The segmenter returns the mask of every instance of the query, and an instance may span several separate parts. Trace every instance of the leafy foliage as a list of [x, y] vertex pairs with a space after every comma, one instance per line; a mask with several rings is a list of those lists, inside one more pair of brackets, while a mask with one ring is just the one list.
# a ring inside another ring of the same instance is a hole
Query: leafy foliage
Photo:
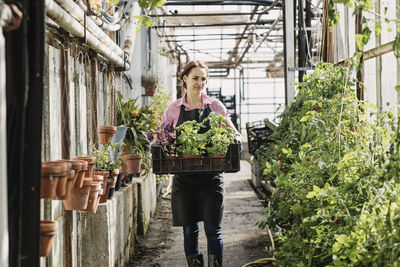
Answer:
[[147, 105], [140, 107], [137, 104], [138, 98], [125, 100], [121, 92], [118, 90], [118, 98], [116, 116], [117, 125], [121, 125], [128, 127], [124, 141], [124, 146], [127, 154], [135, 153], [136, 154], [143, 154], [142, 163], [142, 168], [145, 174], [151, 169], [150, 144], [145, 133], [152, 131], [156, 128], [157, 122], [155, 118], [155, 111], [152, 107]]
[[186, 121], [181, 124], [175, 128], [177, 132], [177, 143], [178, 147], [177, 150], [182, 154], [200, 155], [204, 152], [207, 141], [206, 135], [199, 133], [200, 129], [206, 127], [201, 123], [199, 123], [194, 120], [191, 121]]
[[171, 156], [176, 155], [177, 151], [176, 150], [176, 133], [174, 130], [173, 126], [164, 122], [161, 126], [157, 127], [157, 129], [153, 132], [148, 132], [147, 135], [148, 140], [151, 142], [151, 146], [156, 147], [162, 147], [163, 150], [166, 155]]
[[[398, 194], [400, 167], [399, 140], [399, 128], [392, 113], [377, 113], [373, 106], [358, 101], [354, 92], [354, 82], [348, 74], [348, 70], [321, 62], [312, 74], [306, 76], [303, 82], [298, 85], [298, 92], [295, 102], [280, 115], [281, 122], [271, 137], [275, 139], [276, 144], [263, 148], [262, 153], [269, 156], [261, 157], [265, 178], [276, 186], [277, 190], [269, 199], [270, 205], [262, 219], [258, 221], [259, 227], [275, 227], [277, 224], [284, 229], [276, 237], [277, 245], [274, 251], [278, 266], [292, 266], [294, 262], [298, 266], [381, 266], [399, 262], [398, 247], [400, 243], [397, 233], [398, 229]], [[368, 114], [373, 115], [375, 119], [368, 118]]]
[[206, 151], [210, 154], [224, 154], [227, 152], [229, 145], [233, 142], [235, 137], [234, 130], [229, 127], [225, 118], [220, 114], [213, 112], [211, 112], [208, 117], [203, 120], [203, 124], [209, 121], [210, 128], [205, 134], [208, 141], [208, 145]]
[[120, 156], [120, 153], [117, 154], [117, 158], [114, 160], [112, 160], [111, 153], [113, 153], [117, 151], [119, 146], [119, 143], [112, 144], [110, 139], [106, 144], [101, 145], [97, 145], [97, 146], [92, 143], [90, 143], [90, 149], [91, 155], [95, 156], [96, 158], [95, 170], [111, 170], [118, 169], [122, 166], [123, 161]]

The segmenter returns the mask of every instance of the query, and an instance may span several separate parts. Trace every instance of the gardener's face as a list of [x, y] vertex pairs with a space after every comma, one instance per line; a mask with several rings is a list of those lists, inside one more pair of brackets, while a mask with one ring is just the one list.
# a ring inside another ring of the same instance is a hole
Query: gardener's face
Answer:
[[184, 76], [183, 79], [186, 84], [186, 89], [187, 87], [188, 93], [193, 92], [200, 93], [204, 88], [207, 83], [207, 72], [204, 68], [196, 67], [191, 70], [189, 74]]

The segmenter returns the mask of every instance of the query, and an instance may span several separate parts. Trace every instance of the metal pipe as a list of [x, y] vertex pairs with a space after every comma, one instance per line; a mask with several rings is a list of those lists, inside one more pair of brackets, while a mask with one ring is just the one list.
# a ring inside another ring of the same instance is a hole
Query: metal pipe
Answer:
[[[122, 16], [120, 9], [119, 8], [113, 18], [112, 23], [106, 23], [102, 20], [100, 19], [96, 16], [89, 16], [92, 21], [98, 26], [102, 28], [107, 31], [113, 31], [111, 32], [117, 31], [121, 29], [121, 24], [116, 24], [121, 20]], [[84, 12], [87, 12], [87, 7], [83, 1], [81, 0], [79, 0], [78, 3], [81, 8], [82, 8]], [[118, 17], [117, 15], [118, 13]]]
[[272, 5], [274, 1], [270, 0], [254, 0], [252, 1], [170, 1], [165, 4], [166, 6], [170, 6], [174, 5], [176, 6], [189, 5], [251, 5], [268, 6]]
[[[123, 57], [123, 50], [105, 33], [91, 20], [86, 20], [86, 26], [87, 30], [93, 34], [97, 38], [110, 49], [120, 57]], [[72, 1], [64, 0], [53, 0], [83, 26], [85, 25], [85, 12], [76, 4]]]
[[[52, 0], [45, 0], [45, 4], [47, 15], [65, 29], [73, 35], [77, 37], [82, 37], [85, 33], [85, 28], [75, 19], [60, 6]], [[89, 46], [94, 50], [102, 55], [106, 58], [112, 63], [119, 67], [124, 67], [124, 59], [119, 55], [124, 55], [121, 48], [113, 50], [108, 47], [103, 43], [106, 39], [111, 40], [105, 33], [100, 30], [104, 34], [102, 39], [99, 40], [91, 31], [86, 31], [86, 41]]]
[[282, 16], [279, 16], [274, 22], [271, 26], [271, 27], [263, 37], [262, 41], [259, 44], [255, 49], [254, 52], [258, 52], [257, 51], [264, 41], [265, 41], [272, 31], [276, 26], [278, 23], [278, 22], [282, 20]]
[[153, 27], [155, 28], [189, 28], [208, 27], [217, 27], [236, 26], [240, 26], [259, 25], [271, 24], [275, 21], [273, 20], [268, 19], [266, 20], [260, 20], [259, 22], [239, 23], [226, 23], [206, 24], [202, 24], [182, 25], [178, 25], [180, 24], [172, 25], [159, 25]]
[[204, 16], [208, 17], [213, 16], [240, 16], [257, 15], [266, 15], [269, 13], [267, 12], [261, 12], [257, 13], [249, 12], [234, 12], [232, 13], [208, 13], [196, 14], [190, 13], [192, 14], [165, 14], [151, 15], [148, 16], [152, 17], [163, 17], [169, 19], [167, 18], [184, 17], [200, 17]]

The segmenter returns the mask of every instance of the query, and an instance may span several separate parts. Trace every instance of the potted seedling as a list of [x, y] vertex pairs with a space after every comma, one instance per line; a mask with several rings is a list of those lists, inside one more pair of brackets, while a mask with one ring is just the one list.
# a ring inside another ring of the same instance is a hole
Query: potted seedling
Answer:
[[194, 120], [190, 121], [186, 121], [177, 127], [176, 126], [177, 138], [177, 151], [184, 157], [201, 157], [204, 152], [206, 148], [207, 138], [205, 134], [198, 133], [200, 129], [206, 127], [201, 123], [199, 123]]
[[210, 128], [205, 134], [207, 141], [208, 139], [208, 144], [206, 149], [207, 153], [213, 157], [222, 158], [226, 155], [229, 145], [234, 141], [235, 137], [234, 130], [228, 126], [228, 122], [226, 118], [220, 114], [211, 112], [208, 117], [203, 120], [203, 123], [209, 122]]
[[118, 173], [123, 161], [118, 152], [116, 159], [112, 159], [112, 157], [118, 149], [120, 144], [116, 143], [112, 144], [110, 138], [106, 144], [95, 146], [91, 142], [90, 147], [91, 154], [96, 157], [95, 171], [94, 174], [103, 176], [103, 185], [104, 193], [100, 199], [100, 203], [104, 203], [107, 199], [112, 197], [115, 186]]

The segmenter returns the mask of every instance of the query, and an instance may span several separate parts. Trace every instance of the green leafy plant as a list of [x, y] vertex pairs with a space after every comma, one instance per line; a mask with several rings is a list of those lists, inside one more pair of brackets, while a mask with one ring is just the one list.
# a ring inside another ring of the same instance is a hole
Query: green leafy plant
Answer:
[[[153, 10], [153, 9], [162, 7], [168, 1], [166, 0], [139, 0], [138, 3], [141, 8], [145, 10], [146, 13], [148, 13]], [[138, 25], [136, 29], [136, 30], [137, 35], [140, 31], [141, 27], [141, 25], [145, 26], [146, 29], [154, 26], [154, 23], [151, 17], [145, 14], [145, 15], [138, 16], [134, 16], [137, 20]]]
[[140, 107], [137, 104], [137, 98], [125, 100], [121, 92], [118, 91], [117, 116], [117, 124], [128, 127], [124, 141], [124, 145], [123, 146], [125, 150], [124, 154], [143, 154], [142, 163], [141, 167], [146, 175], [151, 169], [150, 144], [145, 133], [153, 131], [157, 125], [156, 115], [155, 111], [152, 107], [147, 105]]
[[110, 139], [107, 144], [100, 145], [96, 145], [92, 143], [89, 144], [90, 153], [91, 155], [96, 157], [96, 161], [95, 168], [97, 170], [109, 170], [118, 169], [122, 166], [123, 162], [123, 161], [120, 156], [120, 153], [117, 153], [117, 158], [114, 160], [112, 160], [111, 154], [117, 152], [120, 144], [118, 143], [112, 144]]
[[[393, 114], [377, 112], [374, 106], [364, 102], [359, 102], [355, 95], [355, 83], [349, 74], [349, 70], [329, 64], [320, 63], [312, 74], [307, 75], [302, 83], [298, 84], [298, 93], [294, 103], [285, 109], [280, 118], [280, 124], [271, 136], [276, 142], [272, 145], [258, 150], [260, 163], [264, 169], [265, 179], [276, 187], [276, 191], [268, 199], [270, 204], [265, 213], [263, 218], [257, 221], [260, 227], [282, 227], [280, 233], [275, 235], [276, 247], [272, 250], [278, 266], [291, 266], [294, 262], [300, 266], [368, 266], [395, 265], [398, 261], [399, 254], [397, 250], [398, 236], [393, 234], [398, 228], [397, 206], [400, 175], [400, 138], [399, 121]], [[368, 118], [370, 113], [375, 119]]]
[[199, 133], [200, 129], [206, 127], [201, 123], [199, 123], [194, 120], [190, 121], [186, 121], [180, 125], [175, 128], [177, 135], [177, 150], [182, 154], [200, 155], [200, 154], [204, 153], [206, 147], [207, 139], [206, 135]]
[[224, 154], [227, 152], [229, 145], [233, 142], [235, 137], [234, 130], [228, 126], [228, 122], [226, 118], [220, 114], [212, 112], [203, 120], [203, 124], [209, 123], [210, 129], [204, 134], [208, 140], [206, 150], [209, 154]]
[[118, 91], [118, 95], [117, 112], [117, 124], [122, 125], [128, 127], [128, 129], [124, 140], [124, 144], [129, 154], [135, 151], [143, 151], [149, 149], [149, 143], [146, 136], [146, 133], [155, 129], [154, 115], [154, 111], [148, 106], [139, 107], [136, 103], [138, 98], [125, 100], [121, 92]]

